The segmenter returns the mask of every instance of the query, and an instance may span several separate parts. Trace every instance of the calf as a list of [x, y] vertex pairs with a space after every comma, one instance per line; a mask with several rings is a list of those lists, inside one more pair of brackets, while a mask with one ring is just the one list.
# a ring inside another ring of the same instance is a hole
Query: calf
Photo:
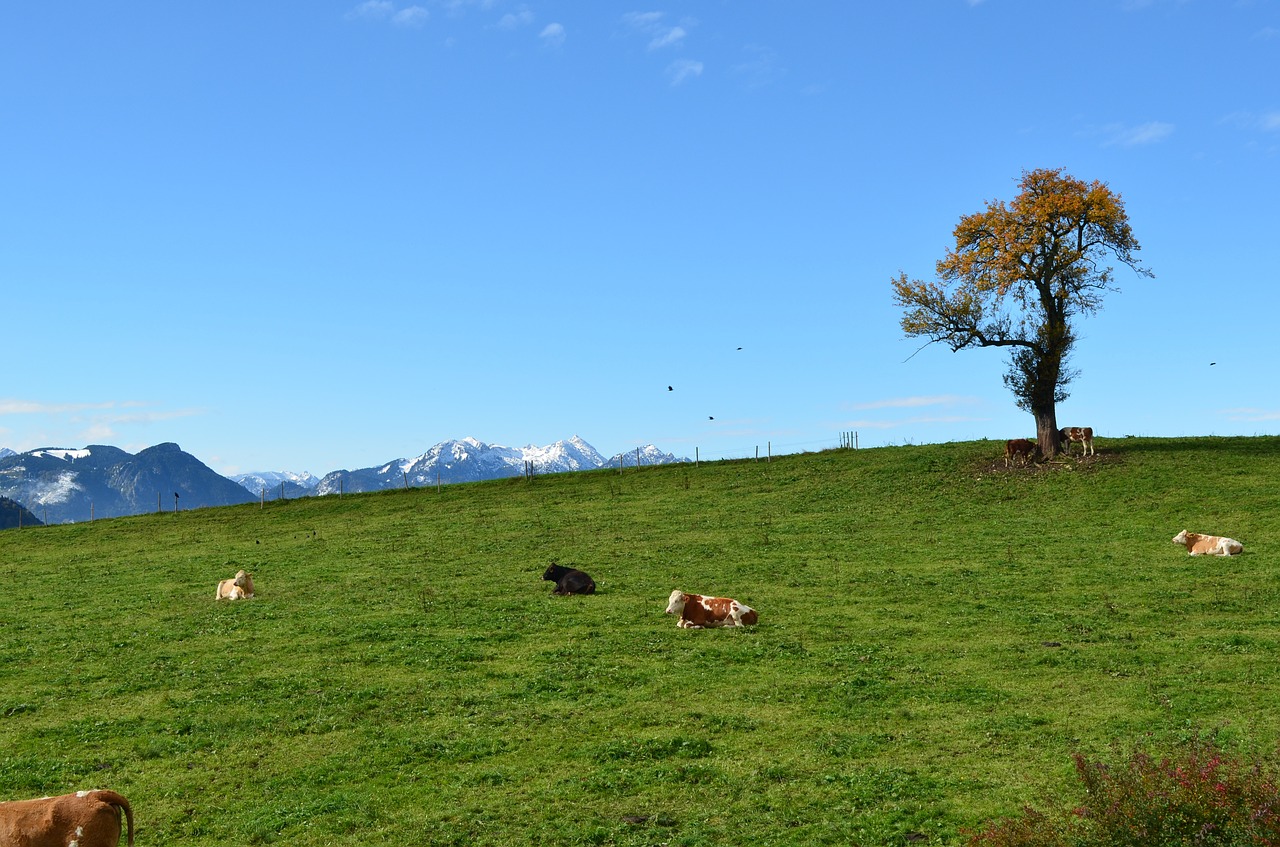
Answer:
[[1091, 427], [1067, 427], [1059, 430], [1059, 434], [1066, 447], [1066, 451], [1069, 455], [1071, 442], [1080, 442], [1082, 446], [1082, 455], [1094, 454], [1093, 441], [1093, 431]]
[[595, 592], [596, 586], [591, 577], [583, 571], [559, 565], [552, 562], [543, 574], [543, 580], [556, 582], [556, 586], [552, 593], [556, 595], [591, 594]]
[[220, 581], [217, 588], [216, 599], [226, 599], [230, 600], [252, 598], [255, 592], [252, 575], [243, 570], [239, 570], [233, 578], [225, 579]]
[[1006, 467], [1016, 463], [1020, 456], [1024, 465], [1030, 463], [1034, 456], [1037, 445], [1033, 440], [1023, 438], [1006, 441], [1005, 462]]
[[665, 613], [680, 615], [677, 627], [695, 629], [728, 626], [738, 626], [755, 625], [759, 619], [756, 611], [734, 599], [721, 597], [708, 597], [676, 590], [671, 593]]
[[1185, 546], [1189, 555], [1211, 555], [1226, 556], [1238, 554], [1243, 551], [1243, 546], [1239, 541], [1225, 537], [1195, 533], [1183, 530], [1172, 539], [1173, 543]]
[[9, 847], [118, 847], [122, 828], [121, 811], [127, 823], [127, 845], [134, 845], [133, 815], [129, 802], [124, 796], [109, 790], [93, 790], [55, 797], [18, 801], [0, 802], [0, 844]]

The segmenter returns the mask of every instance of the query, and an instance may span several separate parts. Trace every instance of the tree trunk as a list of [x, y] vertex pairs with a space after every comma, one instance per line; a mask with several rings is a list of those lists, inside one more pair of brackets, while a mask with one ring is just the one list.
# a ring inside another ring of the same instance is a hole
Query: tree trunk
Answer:
[[1046, 459], [1052, 459], [1061, 451], [1061, 445], [1059, 435], [1059, 430], [1056, 420], [1056, 404], [1051, 402], [1033, 410], [1037, 432], [1037, 443], [1040, 454]]

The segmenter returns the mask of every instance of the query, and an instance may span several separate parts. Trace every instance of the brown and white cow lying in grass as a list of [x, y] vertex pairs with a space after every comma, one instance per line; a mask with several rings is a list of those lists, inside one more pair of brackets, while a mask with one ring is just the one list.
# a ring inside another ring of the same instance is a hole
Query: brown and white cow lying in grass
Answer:
[[1226, 556], [1240, 554], [1243, 550], [1243, 545], [1237, 540], [1225, 537], [1195, 533], [1183, 530], [1172, 539], [1173, 543], [1185, 546], [1189, 555], [1211, 555]]
[[7, 847], [118, 847], [122, 830], [121, 811], [127, 823], [127, 845], [134, 845], [133, 815], [129, 802], [124, 796], [109, 790], [93, 790], [55, 797], [20, 801], [0, 802], [0, 845]]
[[1059, 434], [1066, 447], [1066, 452], [1070, 455], [1072, 442], [1080, 442], [1082, 446], [1082, 455], [1094, 454], [1093, 439], [1093, 431], [1091, 427], [1067, 427], [1059, 430]]
[[756, 611], [734, 599], [721, 597], [708, 597], [676, 590], [671, 593], [665, 614], [679, 614], [678, 627], [694, 629], [727, 626], [738, 626], [755, 625], [759, 619]]
[[1020, 457], [1024, 466], [1033, 460], [1037, 446], [1036, 442], [1023, 438], [1006, 441], [1005, 466], [1008, 467], [1012, 464], [1016, 464]]
[[225, 579], [220, 581], [217, 588], [216, 599], [226, 599], [230, 600], [252, 598], [255, 592], [252, 575], [243, 570], [239, 570], [233, 578]]

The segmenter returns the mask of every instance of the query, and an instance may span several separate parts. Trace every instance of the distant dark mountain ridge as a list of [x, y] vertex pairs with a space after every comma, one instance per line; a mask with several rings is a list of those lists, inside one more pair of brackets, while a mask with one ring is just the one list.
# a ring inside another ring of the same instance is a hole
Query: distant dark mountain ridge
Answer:
[[5, 497], [0, 497], [0, 530], [6, 529], [41, 525], [41, 522], [31, 512], [16, 501]]
[[17, 501], [47, 524], [85, 521], [94, 518], [118, 517], [153, 511], [172, 511], [251, 502], [256, 498], [243, 487], [221, 475], [172, 443], [162, 443], [133, 454], [107, 445], [91, 445], [81, 449], [46, 448], [0, 457], [0, 495]]

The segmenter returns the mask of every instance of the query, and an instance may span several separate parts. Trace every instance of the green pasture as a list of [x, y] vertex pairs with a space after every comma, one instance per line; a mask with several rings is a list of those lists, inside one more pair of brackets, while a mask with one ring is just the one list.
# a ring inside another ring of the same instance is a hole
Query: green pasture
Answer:
[[[1174, 745], [1198, 733], [1251, 756], [1275, 752], [1280, 724], [1280, 437], [1098, 440], [1098, 455], [1027, 471], [1005, 471], [1001, 445], [991, 441], [822, 452], [757, 460], [605, 471], [154, 515], [0, 533], [0, 800], [109, 786], [134, 804], [140, 845], [855, 845], [958, 844], [982, 822], [1075, 790], [1072, 751], [1105, 758], [1114, 747]], [[756, 629], [683, 631], [662, 611], [671, 589], [735, 596], [761, 613]], [[1246, 552], [1230, 559], [1190, 557], [1170, 540], [1182, 528], [1239, 538]], [[600, 587], [595, 597], [554, 597], [540, 575], [552, 560], [588, 571]], [[254, 572], [257, 598], [215, 603], [215, 584], [241, 567]]]

